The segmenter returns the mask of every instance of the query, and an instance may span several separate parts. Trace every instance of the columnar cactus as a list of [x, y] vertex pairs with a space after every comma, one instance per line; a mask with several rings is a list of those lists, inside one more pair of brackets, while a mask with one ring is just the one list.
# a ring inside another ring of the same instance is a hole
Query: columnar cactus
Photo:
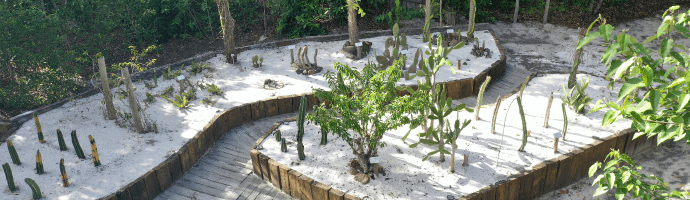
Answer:
[[33, 116], [36, 126], [38, 137], [40, 143], [44, 143], [46, 142], [44, 138], [44, 136], [42, 132], [42, 128], [37, 114], [35, 111], [33, 114]]
[[547, 128], [548, 128], [548, 123], [550, 114], [550, 110], [553, 100], [553, 93], [551, 93], [551, 95], [549, 97], [546, 111], [544, 123], [544, 127]]
[[281, 152], [287, 152], [287, 149], [286, 142], [285, 138], [281, 138]]
[[7, 140], [8, 149], [12, 160], [14, 164], [19, 165], [21, 164], [21, 162], [19, 158], [16, 150], [13, 144], [12, 140]]
[[64, 188], [65, 187], [69, 186], [69, 180], [64, 164], [64, 158], [60, 160], [60, 168], [61, 176]]
[[63, 135], [60, 129], [57, 129], [57, 133], [59, 145], [60, 151], [67, 151], [67, 147], [65, 143]]
[[280, 130], [276, 130], [275, 135], [276, 141], [280, 142], [282, 137], [281, 132]]
[[485, 80], [482, 84], [477, 98], [478, 98], [477, 104], [475, 110], [475, 120], [479, 120], [479, 113], [481, 106], [483, 98], [484, 92], [487, 86], [491, 79], [490, 75], [489, 77], [488, 75]]
[[524, 149], [527, 143], [528, 135], [526, 124], [525, 116], [522, 104], [522, 98], [519, 96], [518, 95], [517, 99], [519, 111], [521, 117], [522, 123], [523, 136], [522, 137], [522, 144], [518, 150], [519, 151], [524, 151]]
[[37, 150], [36, 159], [36, 166], [37, 174], [44, 174], [44, 169], [42, 161], [42, 157], [40, 152], [41, 151]]
[[501, 96], [499, 95], [497, 99], [497, 102], [495, 106], [495, 109], [493, 113], [491, 128], [491, 133], [493, 134], [497, 133], [495, 132], [495, 128], [497, 117], [497, 116], [502, 100]]
[[529, 82], [530, 76], [528, 76], [523, 83], [523, 85], [522, 85], [519, 93], [519, 97], [522, 98], [524, 89], [525, 89], [527, 83]]
[[565, 137], [567, 132], [567, 128], [568, 122], [565, 106], [565, 103], [562, 103], [562, 107], [564, 122], [562, 133], [564, 142], [566, 140]]
[[93, 161], [94, 161], [94, 166], [99, 166], [101, 165], [98, 152], [96, 143], [92, 136], [90, 134], [88, 137], [91, 145]]
[[321, 136], [320, 146], [321, 145], [326, 145], [327, 143], [327, 130], [323, 129], [323, 128], [322, 126], [321, 133], [322, 138]]
[[86, 159], [79, 142], [76, 134], [76, 130], [73, 130], [71, 133], [71, 137], [73, 146], [77, 155], [80, 159]]
[[42, 197], [42, 196], [40, 188], [33, 179], [27, 178], [26, 177], [25, 181], [29, 186], [32, 190], [33, 199], [35, 200], [43, 198]]
[[304, 147], [302, 143], [302, 141], [304, 134], [304, 123], [306, 111], [307, 99], [304, 95], [301, 99], [300, 104], [299, 111], [297, 119], [298, 130], [297, 139], [297, 145], [299, 157], [300, 161], [305, 159], [304, 151]]
[[16, 186], [15, 186], [11, 169], [8, 163], [4, 163], [6, 164], [3, 164], [3, 169], [5, 174], [6, 180], [7, 180], [10, 191], [14, 191], [16, 190]]

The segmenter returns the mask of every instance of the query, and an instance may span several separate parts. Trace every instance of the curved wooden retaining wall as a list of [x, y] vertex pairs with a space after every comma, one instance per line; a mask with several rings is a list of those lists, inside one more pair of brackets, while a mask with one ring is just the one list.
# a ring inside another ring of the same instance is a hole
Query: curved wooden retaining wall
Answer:
[[[245, 104], [228, 109], [216, 115], [208, 124], [183, 146], [163, 162], [132, 182], [114, 193], [99, 199], [114, 200], [145, 199], [153, 199], [179, 179], [226, 133], [233, 128], [239, 127], [242, 123], [254, 121], [263, 118], [288, 113], [297, 112], [301, 97], [306, 96], [308, 100], [308, 107], [311, 108], [319, 103], [313, 92], [266, 99], [251, 103]], [[480, 85], [488, 76], [497, 77], [504, 73], [506, 66], [506, 57], [498, 40], [490, 29], [488, 24], [475, 24], [476, 31], [488, 30], [494, 37], [500, 52], [500, 59], [491, 65], [491, 67], [483, 71], [474, 78], [469, 78], [451, 81], [444, 83], [448, 89], [447, 95], [455, 100], [477, 94]], [[241, 51], [252, 49], [271, 48], [290, 45], [302, 42], [328, 42], [348, 39], [348, 34], [317, 36], [296, 39], [286, 40], [237, 48]], [[212, 51], [165, 66], [157, 67], [158, 76], [164, 69], [169, 66], [173, 69], [196, 62], [200, 62], [213, 57], [223, 51]], [[392, 31], [386, 30], [384, 31], [369, 31], [360, 33], [360, 37], [365, 38], [392, 35]], [[155, 73], [151, 70], [139, 73], [132, 76], [133, 80], [152, 78]], [[60, 106], [66, 102], [66, 100], [35, 110], [34, 112], [44, 113]], [[13, 118], [20, 124], [29, 120], [33, 111]], [[75, 96], [82, 98], [99, 93], [98, 88], [94, 88]], [[443, 31], [449, 28], [467, 30], [466, 26], [433, 27], [431, 31]], [[422, 30], [418, 29], [403, 29], [400, 31], [411, 35], [421, 34]], [[258, 176], [263, 174], [257, 168], [258, 164], [254, 164], [254, 171]], [[408, 92], [399, 92], [401, 96]], [[264, 136], [271, 133], [267, 132]], [[255, 160], [253, 155], [252, 162]]]

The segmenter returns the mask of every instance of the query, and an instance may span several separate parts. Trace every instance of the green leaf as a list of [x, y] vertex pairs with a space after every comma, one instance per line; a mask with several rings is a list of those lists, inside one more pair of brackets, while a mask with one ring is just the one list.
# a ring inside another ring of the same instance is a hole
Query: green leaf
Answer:
[[661, 100], [661, 92], [660, 92], [657, 90], [651, 90], [650, 93], [650, 100], [653, 112], [654, 111], [656, 111], [659, 104]]
[[680, 104], [679, 108], [682, 108], [676, 111], [677, 113], [679, 112], [683, 112], [683, 110], [687, 110], [687, 105], [690, 101], [690, 93], [684, 93], [679, 100]]
[[420, 143], [422, 143], [428, 145], [437, 145], [438, 143], [438, 142], [433, 140], [427, 139], [420, 139]]
[[419, 69], [416, 73], [416, 75], [424, 77], [428, 76], [427, 75], [426, 73], [420, 70]]
[[600, 36], [600, 32], [592, 32], [588, 34], [583, 38], [583, 39], [578, 42], [576, 50], [579, 49], [583, 48], [582, 47], [596, 38]]
[[606, 175], [605, 175], [608, 182], [608, 185], [611, 187], [613, 187], [616, 179], [616, 175], [613, 173], [606, 173]]
[[623, 172], [621, 176], [621, 180], [624, 184], [629, 181], [629, 180], [631, 176], [632, 175], [630, 171], [627, 171]]
[[599, 167], [601, 167], [601, 164], [603, 163], [597, 162], [596, 163], [592, 165], [589, 169], [588, 175], [590, 176], [588, 177], [592, 177], [595, 174]]
[[666, 57], [670, 52], [673, 47], [673, 44], [674, 40], [672, 39], [663, 39], [661, 43], [661, 49], [659, 50], [659, 54], [662, 59]]
[[[593, 182], [592, 185], [593, 186], [599, 182], [603, 177], [604, 179], [604, 175], [602, 174], [601, 174], [597, 176]], [[597, 163], [599, 163], [598, 161]]]
[[629, 79], [621, 88], [618, 95], [617, 101], [620, 101], [626, 97], [634, 90], [642, 86], [640, 83], [643, 81], [639, 78], [632, 78], [634, 79]]
[[615, 111], [611, 110], [608, 110], [605, 114], [602, 120], [602, 126], [608, 125], [608, 124], [612, 123], [615, 118], [614, 113], [615, 115]]
[[682, 67], [685, 67], [685, 60], [679, 53], [675, 52], [670, 52], [671, 56], [672, 56], [679, 62]]
[[601, 195], [607, 193], [607, 191], [610, 189], [607, 187], [601, 187], [597, 188], [597, 189], [593, 195], [593, 197]]
[[617, 188], [615, 192], [615, 196], [617, 200], [622, 200], [625, 196], [626, 192], [621, 188]]
[[639, 43], [635, 43], [632, 45], [636, 47], [635, 48], [647, 56], [651, 56], [648, 49], [646, 47]]
[[611, 160], [605, 165], [604, 170], [606, 170], [614, 166], [618, 163], [616, 160]]
[[599, 30], [600, 34], [605, 41], [608, 42], [609, 42], [610, 37], [613, 29], [613, 26], [609, 24], [605, 24], [600, 26], [599, 25]]
[[679, 127], [677, 126], [673, 126], [658, 134], [657, 138], [658, 140], [658, 144], [660, 144], [667, 140], [672, 139], [677, 133], [678, 135], [679, 129], [678, 131]]
[[623, 63], [619, 60], [613, 60], [611, 63], [610, 67], [608, 69], [606, 78], [607, 78], [608, 81], [608, 77], [609, 78], [614, 75], [615, 71], [616, 73], [618, 69], [622, 64]]
[[444, 149], [442, 149], [441, 152], [445, 154], [450, 154], [452, 153]]
[[418, 146], [419, 143], [415, 143], [410, 145], [409, 144], [409, 148], [416, 148], [414, 147]]
[[605, 64], [609, 64], [618, 52], [618, 48], [621, 46], [617, 43], [612, 43], [614, 44], [609, 45], [605, 51], [601, 58], [601, 62]]
[[622, 73], [628, 70], [628, 69], [633, 63], [635, 59], [635, 57], [632, 57], [630, 58], [620, 65], [620, 67], [618, 67], [614, 76], [615, 81], [616, 80], [621, 77]]

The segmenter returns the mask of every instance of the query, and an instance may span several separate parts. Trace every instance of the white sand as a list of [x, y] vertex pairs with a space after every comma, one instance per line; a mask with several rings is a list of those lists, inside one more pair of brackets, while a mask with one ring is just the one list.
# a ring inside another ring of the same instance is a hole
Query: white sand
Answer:
[[[285, 47], [263, 50], [252, 50], [239, 53], [240, 65], [234, 66], [223, 62], [224, 56], [220, 55], [207, 61], [215, 71], [205, 73], [212, 74], [213, 78], [205, 78], [200, 74], [192, 76], [185, 71], [183, 75], [187, 76], [193, 83], [199, 82], [216, 84], [225, 93], [212, 99], [218, 102], [212, 106], [199, 103], [202, 99], [211, 95], [206, 91], [197, 90], [196, 94], [199, 99], [191, 101], [191, 107], [185, 110], [180, 110], [164, 99], [158, 98], [144, 111], [153, 122], [157, 122], [160, 133], [137, 134], [131, 127], [120, 127], [113, 121], [105, 120], [104, 105], [100, 103], [103, 99], [102, 94], [76, 100], [39, 116], [47, 143], [43, 144], [38, 143], [34, 122], [28, 120], [8, 139], [13, 141], [22, 162], [21, 166], [12, 164], [9, 153], [0, 153], [0, 159], [11, 164], [15, 182], [20, 189], [12, 193], [7, 189], [3, 174], [2, 186], [6, 188], [0, 195], [0, 199], [31, 199], [31, 190], [24, 182], [25, 177], [34, 179], [41, 188], [44, 199], [92, 199], [109, 195], [150, 170], [175, 152], [207, 124], [218, 112], [246, 103], [253, 102], [274, 96], [280, 96], [311, 92], [313, 88], [328, 88], [322, 76], [336, 61], [362, 69], [366, 60], [351, 61], [339, 53], [344, 41], [325, 43], [306, 42], [298, 45], [309, 45], [310, 62], [313, 62], [313, 48], [319, 48], [318, 63], [324, 68], [324, 72], [309, 76], [298, 75], [289, 66], [289, 50]], [[471, 45], [450, 54], [448, 58], [456, 64], [458, 58], [470, 59], [457, 74], [452, 74], [449, 67], [443, 67], [437, 78], [437, 82], [473, 77], [499, 59], [500, 53], [490, 34], [480, 31], [475, 34], [493, 53], [493, 58], [477, 58], [459, 55], [469, 55]], [[174, 85], [176, 95], [179, 89], [178, 83], [172, 80], [159, 79], [159, 87], [149, 90], [140, 82], [134, 84], [137, 89], [136, 94], [140, 102], [145, 99], [145, 93], [160, 94], [167, 86]], [[77, 130], [78, 137], [87, 159], [81, 160], [76, 157], [69, 133], [73, 130]], [[88, 135], [92, 135], [97, 143], [102, 165], [98, 167], [93, 167]], [[62, 187], [59, 169], [60, 158], [65, 158], [65, 163], [70, 182], [70, 187]], [[416, 48], [427, 49], [426, 43], [421, 43], [421, 36], [409, 36], [410, 52], [408, 56], [412, 57]], [[286, 87], [276, 90], [263, 90], [263, 81], [270, 78], [284, 83]], [[35, 161], [36, 149], [41, 151], [46, 174], [37, 175], [35, 171]], [[69, 151], [64, 152], [59, 151], [55, 129], [62, 129]], [[373, 50], [382, 54], [386, 37], [363, 39], [373, 42]], [[257, 69], [251, 68], [251, 57], [257, 54], [265, 58], [263, 67]], [[123, 100], [115, 100], [115, 107], [121, 112], [130, 112]], [[416, 82], [412, 80], [400, 83], [410, 84]], [[7, 149], [6, 144], [1, 144], [0, 149]], [[413, 63], [410, 57], [408, 64]], [[374, 55], [372, 50], [369, 56]]]
[[[320, 135], [318, 126], [306, 125], [305, 135], [303, 140], [307, 159], [303, 161], [298, 161], [295, 135], [297, 131], [296, 123], [292, 122], [279, 128], [287, 141], [292, 142], [287, 153], [280, 152], [280, 145], [272, 134], [262, 144], [263, 148], [261, 152], [273, 159], [311, 177], [315, 180], [343, 191], [372, 199], [446, 199], [447, 194], [458, 197], [471, 193], [526, 168], [530, 168], [541, 162], [558, 156], [595, 141], [593, 137], [603, 138], [618, 130], [629, 127], [630, 121], [623, 121], [601, 128], [601, 119], [606, 110], [599, 111], [588, 115], [578, 115], [567, 108], [569, 122], [566, 140], [559, 141], [559, 153], [553, 153], [553, 134], [562, 131], [563, 120], [561, 108], [562, 84], [566, 82], [568, 75], [549, 75], [533, 79], [524, 91], [524, 104], [528, 130], [532, 131], [524, 152], [516, 151], [521, 143], [522, 128], [517, 103], [507, 110], [515, 95], [502, 102], [496, 129], [498, 134], [489, 134], [494, 106], [483, 107], [480, 112], [480, 121], [473, 121], [461, 134], [457, 142], [459, 147], [456, 153], [456, 173], [448, 174], [450, 156], [446, 156], [446, 162], [438, 163], [438, 154], [423, 162], [421, 159], [436, 147], [421, 145], [412, 149], [407, 146], [418, 141], [414, 131], [405, 144], [401, 139], [408, 130], [407, 126], [387, 132], [382, 140], [387, 146], [378, 150], [388, 176], [378, 178], [365, 185], [355, 182], [346, 165], [354, 157], [350, 148], [346, 143], [335, 136], [329, 134], [329, 145], [319, 146]], [[591, 84], [586, 93], [594, 98], [588, 109], [599, 99], [605, 98], [609, 99], [616, 98], [615, 94], [606, 89], [607, 81], [594, 77], [590, 77]], [[548, 129], [542, 127], [549, 92], [555, 92]], [[462, 167], [462, 154], [465, 150], [469, 152], [470, 166]], [[460, 116], [461, 120], [474, 118], [474, 113], [462, 112]], [[496, 168], [497, 148], [502, 148], [498, 165]], [[452, 122], [455, 118], [456, 114], [450, 114]], [[501, 146], [502, 132], [505, 134]], [[507, 113], [507, 120], [503, 121]], [[447, 150], [451, 150], [448, 144]]]

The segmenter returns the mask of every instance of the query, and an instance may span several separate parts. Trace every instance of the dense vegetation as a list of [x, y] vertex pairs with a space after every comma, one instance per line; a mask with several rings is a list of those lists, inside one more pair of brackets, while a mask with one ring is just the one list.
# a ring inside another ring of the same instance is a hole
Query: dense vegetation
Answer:
[[[0, 0], [0, 53], [0, 116], [7, 117], [66, 98], [82, 89], [95, 72], [94, 60], [98, 55], [128, 57], [131, 45], [140, 51], [151, 45], [164, 43], [173, 39], [216, 37], [221, 34], [216, 2], [212, 0], [140, 0], [136, 1], [120, 0], [74, 0], [68, 1], [46, 0]], [[237, 22], [237, 31], [244, 32], [261, 23], [265, 10], [266, 18], [275, 19], [276, 23], [267, 27], [276, 30], [280, 37], [300, 37], [328, 33], [323, 24], [346, 25], [346, 0], [284, 0], [268, 1], [236, 0], [229, 3], [230, 11]], [[498, 10], [507, 12], [513, 9], [514, 0], [477, 0], [477, 22], [496, 21], [490, 14]], [[388, 0], [362, 0], [359, 4], [369, 19], [388, 14]], [[467, 16], [469, 4], [467, 0], [445, 0], [443, 5], [447, 10]], [[521, 0], [521, 11], [526, 12], [543, 8], [543, 0]], [[414, 9], [408, 9], [390, 13], [394, 20], [399, 12], [402, 19], [421, 18], [424, 14]], [[593, 0], [565, 0], [551, 3], [555, 10], [564, 4], [587, 5]], [[627, 0], [604, 0], [608, 3], [619, 3]], [[386, 24], [385, 16], [376, 21]], [[112, 59], [108, 59], [107, 63], [114, 64]], [[128, 61], [123, 57], [120, 62]], [[438, 9], [438, 0], [434, 6]]]

